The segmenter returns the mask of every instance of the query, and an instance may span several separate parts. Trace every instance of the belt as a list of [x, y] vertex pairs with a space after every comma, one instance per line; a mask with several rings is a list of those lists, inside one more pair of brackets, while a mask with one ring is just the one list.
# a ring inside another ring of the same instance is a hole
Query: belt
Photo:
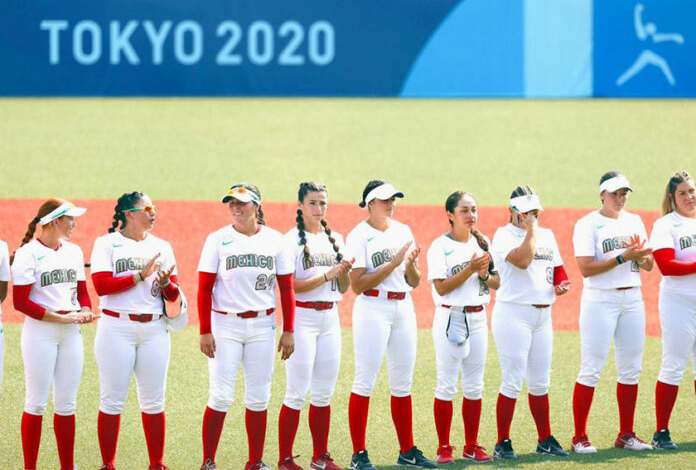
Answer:
[[[149, 322], [155, 319], [155, 315], [151, 314], [127, 314], [129, 320], [134, 322], [145, 323]], [[109, 316], [117, 318], [122, 318], [120, 313], [110, 310], [102, 309], [102, 313]]]
[[628, 290], [633, 288], [633, 286], [629, 286], [631, 287], [620, 287], [615, 289], [621, 291], [625, 290]]
[[[270, 309], [258, 311], [249, 311], [234, 313], [229, 314], [234, 315], [241, 318], [255, 318], [259, 316], [271, 315], [275, 310], [275, 308], [270, 308]], [[228, 312], [220, 311], [212, 309], [215, 312], [224, 315], [228, 315]]]
[[532, 304], [532, 306], [539, 309], [546, 308], [550, 307], [550, 304]]
[[452, 309], [457, 309], [457, 310], [461, 308], [461, 311], [469, 313], [484, 311], [484, 307], [480, 305], [478, 306], [472, 306], [456, 307], [442, 304], [441, 306], [445, 308]]
[[[406, 298], [406, 292], [395, 292], [385, 291], [386, 298], [390, 300], [402, 300]], [[370, 297], [380, 297], [380, 291], [376, 289], [369, 290], [363, 291], [363, 295]]]
[[296, 301], [295, 304], [298, 307], [309, 309], [320, 310], [329, 310], [333, 308], [335, 302], [321, 301], [314, 301], [308, 302], [300, 301]]

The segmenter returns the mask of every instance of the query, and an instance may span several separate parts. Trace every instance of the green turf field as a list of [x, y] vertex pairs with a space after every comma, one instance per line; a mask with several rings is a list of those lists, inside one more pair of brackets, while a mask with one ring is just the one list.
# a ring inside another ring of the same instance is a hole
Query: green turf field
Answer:
[[453, 188], [464, 188], [478, 196], [480, 205], [501, 206], [517, 183], [535, 185], [547, 207], [595, 207], [599, 175], [614, 168], [625, 172], [637, 188], [629, 207], [657, 210], [668, 175], [687, 166], [693, 169], [696, 140], [696, 102], [684, 100], [643, 101], [617, 100], [549, 101], [462, 100], [176, 99], [99, 99], [0, 100], [0, 152], [4, 177], [0, 197], [41, 197], [100, 198], [113, 199], [129, 188], [141, 188], [157, 199], [217, 199], [222, 188], [245, 179], [257, 183], [268, 201], [293, 201], [298, 182], [311, 179], [327, 183], [333, 201], [357, 202], [367, 179], [388, 178], [406, 192], [408, 204], [441, 204]]
[[[491, 466], [530, 468], [608, 468], [641, 469], [666, 468], [692, 468], [696, 452], [696, 432], [692, 426], [696, 405], [690, 374], [686, 378], [676, 405], [671, 425], [672, 434], [681, 449], [673, 453], [652, 451], [638, 454], [611, 448], [618, 425], [614, 383], [616, 376], [610, 361], [596, 394], [589, 425], [590, 436], [600, 452], [593, 456], [572, 456], [565, 459], [537, 457], [534, 453], [536, 435], [524, 394], [519, 400], [511, 436], [520, 459], [512, 463], [498, 461]], [[200, 429], [207, 396], [207, 362], [197, 347], [197, 328], [190, 327], [184, 331], [172, 334], [172, 355], [167, 396], [167, 420], [168, 436], [164, 460], [172, 470], [190, 470], [199, 468], [201, 452]], [[24, 390], [19, 344], [21, 325], [6, 325], [6, 357], [2, 399], [0, 403], [0, 469], [22, 469], [19, 426]], [[571, 401], [573, 382], [579, 363], [579, 336], [572, 332], [556, 332], [555, 337], [551, 398], [552, 432], [566, 448], [572, 435]], [[85, 369], [78, 399], [76, 450], [76, 465], [82, 470], [100, 467], [96, 428], [99, 392], [96, 366], [92, 350], [95, 326], [83, 327], [85, 351]], [[432, 458], [437, 444], [432, 413], [432, 402], [435, 384], [434, 353], [430, 331], [420, 329], [418, 359], [414, 387], [414, 424], [416, 443]], [[389, 395], [385, 364], [371, 403], [367, 442], [371, 458], [379, 468], [394, 468], [398, 447], [389, 411]], [[339, 464], [347, 465], [352, 451], [347, 423], [347, 404], [353, 372], [352, 330], [345, 330], [342, 369], [332, 405], [332, 425], [329, 447]], [[117, 462], [119, 470], [147, 469], [147, 454], [133, 385], [123, 417]], [[220, 470], [241, 469], [246, 458], [246, 438], [243, 423], [243, 386], [237, 389], [237, 400], [228, 416], [218, 454]], [[659, 366], [660, 347], [658, 338], [648, 338], [636, 418], [636, 431], [646, 440], [654, 429], [653, 390]], [[480, 438], [480, 443], [491, 451], [495, 441], [495, 402], [500, 381], [500, 373], [492, 337], [489, 350]], [[277, 418], [284, 392], [285, 376], [283, 364], [277, 361], [266, 445], [266, 462], [274, 468], [277, 461]], [[44, 419], [44, 431], [39, 463], [39, 468], [59, 468], [52, 429], [52, 412], [50, 408]], [[312, 453], [305, 406], [294, 452], [302, 455], [298, 462], [307, 466]], [[455, 401], [452, 444], [461, 450], [463, 442], [463, 427], [456, 411], [462, 401], [460, 395]], [[464, 468], [466, 464], [459, 462], [453, 468]]]

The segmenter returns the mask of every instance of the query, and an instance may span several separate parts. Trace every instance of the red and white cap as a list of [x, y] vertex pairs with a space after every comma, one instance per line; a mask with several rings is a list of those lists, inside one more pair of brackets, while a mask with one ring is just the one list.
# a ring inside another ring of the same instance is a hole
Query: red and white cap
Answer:
[[85, 208], [76, 207], [73, 203], [69, 202], [65, 202], [44, 217], [40, 218], [39, 222], [42, 226], [46, 225], [55, 220], [63, 216], [68, 216], [77, 217], [83, 215], [87, 209]]

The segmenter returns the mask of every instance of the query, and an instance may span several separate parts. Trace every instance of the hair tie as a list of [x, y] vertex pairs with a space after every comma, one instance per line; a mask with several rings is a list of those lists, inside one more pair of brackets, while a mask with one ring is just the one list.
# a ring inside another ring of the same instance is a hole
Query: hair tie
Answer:
[[33, 220], [33, 223], [39, 223], [41, 219], [41, 218], [37, 216], [37, 218], [36, 216]]

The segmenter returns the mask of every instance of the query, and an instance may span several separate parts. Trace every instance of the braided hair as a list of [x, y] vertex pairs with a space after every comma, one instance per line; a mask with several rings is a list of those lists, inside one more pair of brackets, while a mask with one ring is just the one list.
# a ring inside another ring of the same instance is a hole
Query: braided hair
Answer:
[[[300, 243], [303, 247], [303, 255], [304, 261], [309, 261], [310, 255], [310, 251], [307, 243], [302, 209], [298, 208], [296, 220], [298, 232], [300, 239]], [[320, 192], [327, 193], [326, 185], [316, 182], [304, 182], [300, 184], [298, 192], [298, 201], [302, 204], [308, 192]], [[336, 254], [336, 259], [338, 263], [343, 259], [343, 255], [339, 252], [339, 248], [334, 237], [332, 235], [332, 231], [328, 225], [328, 222], [323, 218], [320, 223], [330, 242]]]
[[362, 195], [362, 199], [358, 206], [365, 209], [366, 205], [365, 199], [372, 190], [378, 187], [387, 183], [385, 180], [372, 180], [367, 183], [364, 189]]
[[[20, 247], [32, 241], [36, 230], [36, 227], [39, 223], [41, 218], [49, 214], [66, 202], [64, 199], [56, 198], [49, 198], [40, 206], [36, 215], [29, 223], [24, 236], [21, 242]], [[10, 264], [13, 263], [16, 252], [16, 250], [14, 251], [10, 259]]]
[[[254, 185], [250, 183], [246, 182], [242, 182], [234, 185], [230, 188], [231, 190], [240, 187], [242, 187], [254, 193], [261, 199], [261, 194], [259, 189]], [[266, 225], [264, 218], [264, 215], [261, 204], [257, 205], [256, 214], [257, 223], [261, 225]]]
[[676, 211], [675, 193], [678, 186], [684, 182], [693, 182], [694, 181], [691, 175], [685, 171], [680, 171], [672, 174], [666, 186], [666, 187], [662, 203], [662, 216], [675, 211]]
[[114, 209], [113, 221], [112, 225], [108, 230], [109, 234], [116, 231], [120, 223], [120, 230], [123, 230], [126, 226], [125, 210], [133, 208], [140, 200], [144, 196], [144, 192], [135, 191], [130, 193], [125, 193], [120, 197], [118, 198], [117, 203]]
[[[456, 207], [464, 197], [469, 197], [473, 200], [475, 200], [471, 194], [464, 191], [455, 191], [454, 193], [450, 194], [446, 200], [445, 207], [447, 212], [453, 213]], [[489, 253], [489, 245], [483, 234], [476, 228], [472, 227], [470, 230], [471, 235], [476, 239], [478, 245], [484, 252]], [[489, 267], [489, 274], [495, 271], [494, 263], [491, 256]], [[451, 219], [449, 221], [450, 225], [454, 224]]]

